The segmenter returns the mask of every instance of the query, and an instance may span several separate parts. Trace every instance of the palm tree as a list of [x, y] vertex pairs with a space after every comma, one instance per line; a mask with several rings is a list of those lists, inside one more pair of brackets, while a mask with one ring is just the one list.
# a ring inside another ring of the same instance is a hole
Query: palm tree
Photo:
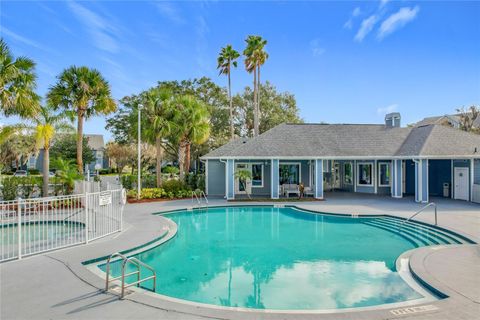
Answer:
[[79, 173], [78, 169], [75, 164], [72, 160], [65, 160], [61, 158], [58, 158], [53, 161], [53, 165], [56, 169], [56, 174], [60, 179], [60, 180], [67, 190], [66, 194], [70, 194], [73, 192], [74, 188], [75, 181], [82, 179], [82, 175]]
[[143, 94], [142, 98], [144, 107], [144, 114], [143, 118], [145, 125], [143, 126], [145, 134], [150, 142], [155, 145], [156, 151], [156, 181], [157, 187], [161, 187], [162, 183], [162, 171], [161, 173], [164, 150], [164, 141], [169, 134], [172, 126], [171, 122], [169, 121], [172, 116], [172, 110], [170, 107], [171, 101], [173, 96], [171, 91], [167, 89], [157, 87], [151, 89]]
[[49, 163], [50, 159], [49, 154], [51, 143], [55, 134], [58, 132], [66, 132], [74, 130], [72, 126], [65, 121], [65, 114], [55, 113], [51, 106], [41, 106], [40, 111], [37, 117], [32, 119], [36, 125], [35, 130], [36, 146], [37, 150], [42, 149], [44, 150], [42, 167], [43, 181], [43, 194], [46, 198], [48, 195], [49, 173]]
[[175, 126], [172, 132], [175, 140], [178, 142], [178, 158], [180, 174], [180, 180], [184, 181], [185, 173], [188, 173], [190, 166], [190, 148], [192, 143], [201, 144], [208, 140], [210, 133], [209, 113], [207, 107], [204, 103], [190, 95], [183, 95], [178, 97], [175, 100], [172, 106], [173, 115], [172, 122]]
[[231, 139], [234, 140], [234, 134], [233, 111], [233, 106], [231, 90], [231, 66], [237, 68], [237, 60], [240, 56], [239, 52], [233, 49], [231, 45], [227, 45], [226, 47], [222, 48], [220, 53], [217, 59], [218, 64], [216, 69], [220, 69], [219, 74], [223, 74], [227, 75], [228, 79], [228, 92], [230, 107], [230, 129]]
[[72, 119], [77, 118], [77, 164], [79, 172], [83, 174], [82, 146], [83, 136], [83, 128], [84, 120], [99, 114], [108, 114], [116, 110], [116, 104], [112, 97], [109, 84], [103, 77], [98, 70], [85, 67], [80, 67], [72, 66], [61, 73], [58, 77], [57, 83], [49, 89], [47, 96], [48, 104], [53, 106], [56, 109], [63, 109]]
[[24, 57], [19, 57], [15, 59], [9, 49], [5, 41], [0, 38], [0, 114], [7, 116], [16, 114], [22, 117], [30, 117], [35, 115], [39, 110], [40, 97], [35, 92], [36, 84], [35, 63], [31, 59]]
[[249, 35], [246, 40], [247, 46], [243, 53], [245, 57], [244, 61], [247, 72], [252, 73], [253, 71], [254, 77], [253, 89], [254, 93], [253, 97], [254, 111], [254, 136], [259, 136], [259, 106], [258, 101], [259, 95], [258, 95], [259, 72], [260, 66], [265, 62], [269, 55], [264, 51], [264, 48], [267, 43], [267, 41], [260, 36]]

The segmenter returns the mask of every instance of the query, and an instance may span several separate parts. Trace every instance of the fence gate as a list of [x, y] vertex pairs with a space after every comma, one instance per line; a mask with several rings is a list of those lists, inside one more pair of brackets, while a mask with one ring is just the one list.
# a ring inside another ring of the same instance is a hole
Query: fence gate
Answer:
[[19, 258], [30, 255], [89, 242], [122, 230], [123, 210], [126, 198], [125, 189], [119, 189], [100, 192], [54, 197], [7, 201], [0, 202], [0, 262]]

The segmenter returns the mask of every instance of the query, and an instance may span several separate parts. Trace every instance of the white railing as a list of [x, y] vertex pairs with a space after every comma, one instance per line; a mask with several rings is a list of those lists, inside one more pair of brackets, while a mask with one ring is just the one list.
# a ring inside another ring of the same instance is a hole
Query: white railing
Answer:
[[54, 197], [7, 201], [0, 202], [0, 262], [8, 260], [17, 259], [30, 255], [89, 242], [122, 230], [124, 200], [125, 192], [121, 189], [100, 192]]

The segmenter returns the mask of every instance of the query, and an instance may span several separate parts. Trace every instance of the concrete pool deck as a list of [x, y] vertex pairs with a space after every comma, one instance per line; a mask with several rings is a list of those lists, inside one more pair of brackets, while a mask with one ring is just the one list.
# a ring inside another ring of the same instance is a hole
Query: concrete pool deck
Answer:
[[[138, 246], [159, 237], [168, 223], [168, 219], [150, 213], [191, 207], [191, 200], [130, 204], [125, 207], [125, 231], [89, 244], [0, 264], [0, 319], [203, 319], [207, 318], [240, 319], [392, 319], [400, 318], [415, 319], [480, 319], [480, 246], [473, 245], [425, 247], [415, 250], [410, 261], [412, 270], [427, 283], [450, 296], [446, 299], [428, 303], [426, 310], [402, 307], [374, 310], [320, 314], [288, 314], [257, 311], [251, 312], [236, 312], [213, 308], [205, 308], [167, 300], [142, 292], [134, 293], [121, 300], [113, 293], [104, 294], [104, 280], [83, 266], [81, 262]], [[370, 195], [360, 195], [340, 193], [331, 194], [327, 193], [325, 201], [283, 203], [321, 212], [355, 214], [385, 214], [408, 217], [423, 206], [409, 198], [399, 199]], [[430, 199], [438, 203], [438, 221], [440, 226], [465, 235], [478, 243], [480, 239], [480, 205], [446, 199]], [[227, 202], [222, 199], [210, 199], [210, 205], [254, 205], [260, 203], [250, 202]], [[418, 216], [419, 221], [433, 223], [433, 212], [425, 212]], [[272, 204], [267, 201], [260, 204]]]

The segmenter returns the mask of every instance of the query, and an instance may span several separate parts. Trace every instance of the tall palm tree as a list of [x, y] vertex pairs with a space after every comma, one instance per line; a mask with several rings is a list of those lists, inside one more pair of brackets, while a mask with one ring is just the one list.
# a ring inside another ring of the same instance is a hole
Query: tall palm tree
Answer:
[[83, 173], [82, 147], [83, 137], [83, 128], [84, 120], [99, 114], [108, 114], [116, 110], [116, 104], [111, 96], [110, 85], [103, 77], [98, 70], [82, 66], [82, 67], [71, 66], [70, 68], [64, 70], [57, 78], [57, 83], [49, 89], [47, 96], [48, 104], [53, 106], [56, 109], [63, 109], [72, 119], [77, 118], [77, 164], [79, 172]]
[[178, 158], [180, 173], [179, 172], [180, 180], [184, 180], [185, 176], [185, 173], [188, 173], [190, 166], [190, 148], [192, 143], [201, 144], [207, 141], [210, 135], [210, 131], [209, 114], [207, 106], [204, 103], [190, 95], [183, 95], [176, 98], [172, 106], [173, 113], [172, 122], [176, 125], [172, 132], [178, 144]]
[[37, 117], [32, 119], [36, 126], [35, 129], [36, 146], [37, 150], [42, 149], [44, 150], [42, 167], [43, 181], [43, 194], [46, 198], [48, 195], [49, 171], [49, 166], [50, 158], [49, 154], [51, 143], [56, 133], [63, 132], [68, 132], [74, 130], [72, 126], [65, 121], [65, 114], [59, 113], [55, 113], [51, 106], [41, 106], [40, 111]]
[[232, 45], [228, 45], [222, 48], [220, 53], [217, 59], [218, 64], [216, 69], [219, 69], [219, 74], [223, 74], [227, 75], [228, 79], [228, 92], [230, 107], [230, 129], [231, 139], [234, 139], [234, 134], [233, 111], [233, 106], [231, 90], [231, 67], [237, 67], [237, 60], [240, 56], [239, 52], [233, 49]]
[[253, 89], [254, 93], [253, 95], [254, 113], [254, 136], [259, 136], [259, 105], [258, 101], [259, 95], [258, 96], [259, 70], [260, 66], [265, 62], [268, 56], [264, 50], [264, 48], [267, 43], [261, 36], [249, 35], [246, 40], [247, 46], [243, 53], [245, 57], [244, 61], [247, 72], [252, 73], [253, 71], [254, 77]]
[[40, 98], [35, 92], [36, 84], [35, 63], [31, 59], [24, 57], [19, 57], [15, 59], [9, 49], [5, 41], [0, 38], [0, 114], [7, 116], [15, 114], [25, 118], [33, 116], [39, 111], [40, 103]]
[[156, 181], [157, 187], [161, 187], [162, 183], [162, 175], [161, 171], [164, 152], [164, 141], [169, 134], [172, 126], [170, 119], [172, 116], [172, 110], [170, 107], [171, 101], [173, 96], [171, 90], [165, 89], [166, 88], [155, 87], [145, 92], [142, 97], [144, 108], [144, 114], [143, 119], [145, 123], [143, 127], [148, 140], [155, 145], [156, 151]]

